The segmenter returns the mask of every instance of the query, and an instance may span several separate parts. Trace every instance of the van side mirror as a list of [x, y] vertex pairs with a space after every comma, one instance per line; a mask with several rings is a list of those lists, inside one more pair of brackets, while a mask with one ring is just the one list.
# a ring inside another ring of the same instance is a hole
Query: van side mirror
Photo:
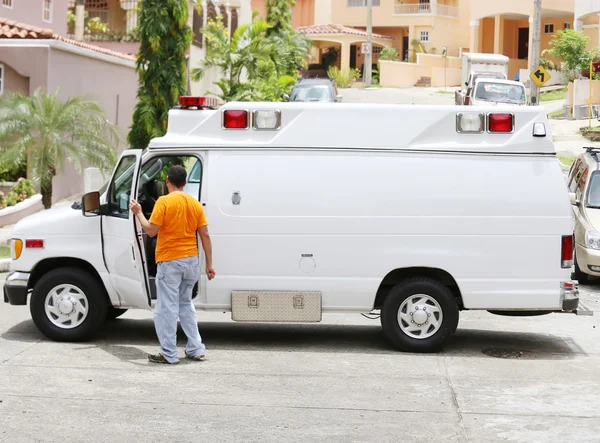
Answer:
[[85, 194], [82, 199], [82, 212], [84, 216], [94, 216], [101, 215], [100, 210], [100, 193], [97, 191], [96, 191]]
[[581, 203], [577, 198], [575, 193], [569, 193], [570, 201], [571, 205], [578, 206], [580, 206]]

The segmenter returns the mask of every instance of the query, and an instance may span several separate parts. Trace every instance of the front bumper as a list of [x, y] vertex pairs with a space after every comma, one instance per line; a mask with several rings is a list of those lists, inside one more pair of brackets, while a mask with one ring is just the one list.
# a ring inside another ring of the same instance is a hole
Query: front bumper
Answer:
[[600, 272], [596, 270], [595, 272], [592, 268], [600, 269], [600, 250], [588, 248], [578, 244], [576, 246], [576, 255], [577, 263], [582, 272], [594, 276], [600, 276]]
[[4, 298], [4, 302], [13, 305], [27, 305], [28, 285], [30, 274], [21, 272], [12, 272], [7, 278], [3, 288]]

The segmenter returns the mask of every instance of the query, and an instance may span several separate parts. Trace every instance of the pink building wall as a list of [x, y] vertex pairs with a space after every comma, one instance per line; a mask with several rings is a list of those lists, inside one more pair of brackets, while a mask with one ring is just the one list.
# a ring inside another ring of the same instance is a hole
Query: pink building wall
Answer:
[[0, 3], [0, 17], [5, 18], [37, 27], [51, 29], [55, 35], [67, 36], [67, 22], [68, 0], [51, 0], [51, 20], [48, 22], [43, 20], [43, 10], [44, 0], [12, 0], [12, 7], [7, 7]]
[[[86, 95], [100, 104], [104, 110], [108, 120], [117, 125], [120, 131], [121, 139], [120, 151], [126, 147], [126, 138], [132, 121], [132, 117], [136, 101], [138, 75], [132, 67], [122, 66], [59, 50], [53, 49], [51, 54], [47, 84], [48, 90], [53, 91], [60, 87], [60, 98], [65, 99], [70, 97]], [[53, 184], [55, 201], [68, 196], [83, 192], [83, 176], [72, 167], [64, 168], [62, 175], [56, 177]]]
[[[29, 79], [29, 94], [40, 88], [53, 92], [60, 88], [60, 96], [63, 100], [73, 96], [87, 96], [99, 103], [105, 111], [108, 120], [118, 126], [122, 138], [119, 151], [126, 147], [126, 138], [131, 122], [136, 99], [138, 77], [131, 61], [114, 58], [119, 64], [65, 51], [48, 45], [58, 43], [52, 40], [30, 41], [34, 47], [21, 46], [9, 47], [0, 47], [0, 62], [13, 69], [16, 73]], [[67, 167], [54, 179], [53, 202], [83, 191], [83, 179], [81, 174], [72, 167]], [[123, 66], [123, 61], [129, 66]]]

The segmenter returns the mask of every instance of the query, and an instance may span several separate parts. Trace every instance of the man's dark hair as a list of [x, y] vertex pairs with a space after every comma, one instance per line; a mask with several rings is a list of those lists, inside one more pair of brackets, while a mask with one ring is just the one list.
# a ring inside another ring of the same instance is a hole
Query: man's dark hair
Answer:
[[177, 165], [169, 168], [168, 172], [168, 176], [169, 182], [178, 188], [182, 188], [186, 184], [187, 172], [184, 167]]

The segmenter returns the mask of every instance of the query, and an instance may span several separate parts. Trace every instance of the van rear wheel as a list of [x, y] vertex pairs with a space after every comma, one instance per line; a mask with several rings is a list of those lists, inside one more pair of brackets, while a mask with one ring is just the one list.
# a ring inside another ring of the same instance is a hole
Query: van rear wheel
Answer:
[[435, 352], [441, 350], [446, 341], [456, 330], [458, 324], [459, 312], [457, 300], [448, 288], [435, 280], [426, 278], [416, 278], [402, 282], [391, 289], [383, 304], [381, 312], [381, 322], [384, 333], [391, 344], [402, 351], [413, 352]]
[[107, 300], [101, 285], [93, 275], [83, 269], [75, 268], [60, 268], [49, 272], [40, 279], [34, 286], [30, 303], [30, 310], [33, 321], [40, 331], [47, 337], [56, 341], [84, 341], [94, 334], [105, 319], [107, 314]]

